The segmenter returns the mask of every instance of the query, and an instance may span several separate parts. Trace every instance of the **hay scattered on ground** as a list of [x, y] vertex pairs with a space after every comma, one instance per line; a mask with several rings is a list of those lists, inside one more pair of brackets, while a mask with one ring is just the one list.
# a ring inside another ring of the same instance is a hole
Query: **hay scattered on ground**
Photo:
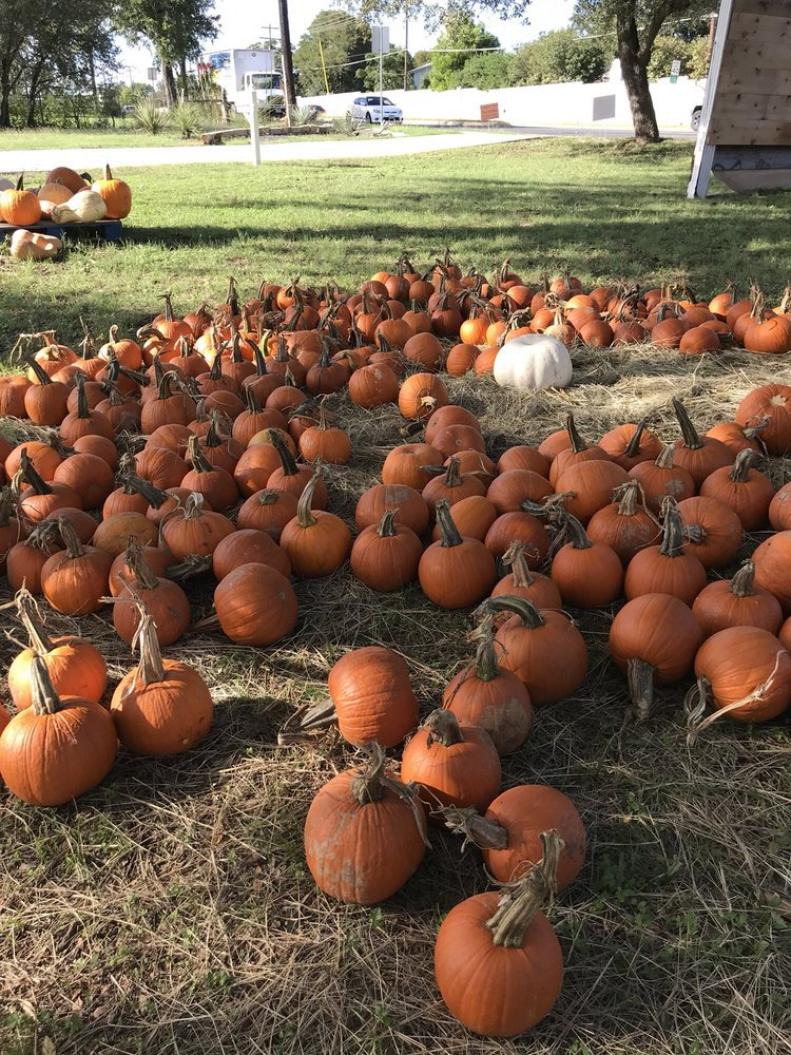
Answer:
[[[43, 812], [1, 798], [0, 1052], [10, 1055], [44, 1051], [44, 1038], [52, 1038], [58, 1055], [251, 1055], [255, 1054], [408, 1055], [529, 1052], [533, 1055], [742, 1055], [788, 1051], [787, 1021], [791, 978], [788, 811], [791, 800], [787, 723], [751, 729], [722, 722], [687, 748], [682, 711], [683, 686], [660, 692], [654, 719], [619, 736], [625, 704], [624, 682], [607, 662], [608, 611], [586, 614], [580, 621], [591, 651], [591, 673], [578, 696], [542, 713], [526, 749], [506, 760], [503, 783], [550, 782], [572, 796], [591, 836], [588, 865], [552, 911], [568, 965], [563, 994], [552, 1016], [526, 1040], [501, 1043], [472, 1037], [447, 1016], [432, 982], [432, 945], [439, 919], [457, 901], [488, 886], [478, 858], [447, 834], [432, 830], [433, 849], [412, 881], [388, 904], [368, 910], [334, 904], [316, 890], [303, 862], [302, 825], [312, 794], [351, 757], [334, 733], [281, 749], [276, 735], [295, 707], [324, 697], [327, 670], [343, 650], [378, 642], [404, 652], [424, 711], [434, 706], [452, 670], [467, 656], [465, 614], [439, 613], [413, 588], [392, 597], [373, 594], [342, 571], [327, 580], [298, 584], [301, 618], [294, 636], [270, 651], [240, 648], [212, 635], [193, 635], [167, 652], [198, 665], [218, 700], [215, 727], [206, 742], [181, 759], [154, 761], [122, 755], [105, 784], [71, 808]], [[776, 379], [779, 364], [735, 354], [688, 362], [672, 352], [643, 349], [575, 353], [577, 385], [565, 391], [523, 398], [477, 378], [451, 382], [452, 397], [479, 413], [494, 456], [512, 442], [537, 442], [573, 408], [583, 435], [593, 438], [619, 422], [644, 417], [668, 440], [675, 436], [669, 397], [679, 395], [703, 430], [731, 412], [753, 384]], [[355, 440], [355, 461], [332, 478], [333, 509], [350, 517], [357, 495], [374, 481], [401, 424], [393, 408], [363, 413], [342, 399], [337, 402]], [[82, 631], [98, 641], [117, 677], [132, 660], [102, 615], [53, 625]], [[209, 609], [211, 587], [195, 584], [196, 616]], [[15, 649], [2, 641], [4, 667]], [[777, 482], [790, 468], [776, 463]]]

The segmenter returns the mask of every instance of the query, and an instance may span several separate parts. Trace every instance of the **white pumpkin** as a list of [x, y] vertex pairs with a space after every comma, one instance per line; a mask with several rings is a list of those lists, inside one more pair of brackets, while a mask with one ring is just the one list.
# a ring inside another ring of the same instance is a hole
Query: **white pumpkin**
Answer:
[[69, 201], [72, 196], [72, 192], [63, 183], [45, 183], [37, 193], [43, 216], [51, 217], [52, 209], [57, 205], [64, 204]]
[[52, 209], [52, 219], [58, 223], [91, 223], [101, 219], [106, 215], [107, 207], [103, 198], [97, 192], [87, 189], [76, 193], [65, 203], [55, 205]]
[[62, 242], [56, 237], [29, 231], [25, 229], [17, 229], [12, 236], [10, 246], [10, 255], [17, 259], [24, 259], [43, 260], [50, 259], [57, 255], [62, 248]]
[[530, 391], [548, 388], [564, 388], [570, 384], [572, 377], [572, 362], [567, 348], [562, 342], [552, 337], [541, 334], [524, 334], [505, 343], [496, 356], [493, 369], [493, 376], [498, 385]]

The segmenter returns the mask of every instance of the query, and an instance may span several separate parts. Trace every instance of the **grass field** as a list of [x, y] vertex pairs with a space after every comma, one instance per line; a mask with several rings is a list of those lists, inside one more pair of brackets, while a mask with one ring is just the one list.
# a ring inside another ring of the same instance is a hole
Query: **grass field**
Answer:
[[[104, 785], [69, 808], [43, 812], [0, 796], [0, 1052], [6, 1055], [438, 1055], [777, 1055], [788, 1050], [791, 966], [788, 814], [790, 799], [788, 722], [752, 728], [720, 722], [688, 748], [682, 706], [684, 686], [660, 691], [653, 719], [621, 731], [626, 688], [607, 660], [608, 609], [581, 617], [592, 672], [577, 697], [542, 712], [527, 747], [504, 763], [504, 785], [547, 781], [573, 797], [589, 830], [589, 863], [551, 912], [567, 960], [564, 990], [556, 1009], [532, 1035], [516, 1042], [486, 1041], [466, 1033], [445, 1012], [432, 981], [432, 943], [441, 915], [464, 896], [488, 888], [478, 857], [438, 829], [420, 871], [394, 899], [373, 910], [337, 905], [317, 892], [303, 862], [302, 826], [311, 795], [351, 757], [333, 734], [281, 749], [276, 736], [296, 705], [324, 698], [328, 668], [347, 649], [376, 641], [404, 652], [424, 712], [434, 706], [451, 673], [468, 653], [464, 613], [438, 613], [415, 588], [389, 596], [371, 594], [343, 570], [326, 580], [299, 583], [300, 618], [296, 634], [270, 651], [237, 648], [219, 637], [196, 633], [168, 652], [197, 664], [216, 692], [215, 728], [203, 744], [184, 758], [156, 762], [123, 755]], [[116, 319], [127, 329], [158, 310], [158, 294], [171, 287], [179, 308], [218, 297], [231, 271], [246, 293], [261, 280], [294, 275], [356, 283], [408, 248], [423, 263], [448, 244], [464, 263], [489, 268], [507, 254], [527, 278], [566, 265], [586, 281], [601, 277], [657, 278], [681, 273], [711, 292], [728, 277], [758, 276], [774, 295], [791, 272], [788, 230], [790, 194], [687, 204], [682, 197], [690, 150], [674, 144], [632, 155], [626, 146], [562, 141], [355, 165], [275, 166], [257, 173], [224, 168], [135, 172], [136, 208], [124, 248], [80, 247], [41, 271], [0, 261], [0, 341], [5, 351], [15, 331], [56, 326], [64, 339], [76, 339], [80, 313], [100, 331]], [[731, 413], [748, 388], [788, 369], [737, 353], [689, 361], [670, 351], [642, 349], [575, 353], [575, 386], [565, 391], [519, 398], [482, 379], [453, 382], [452, 396], [479, 415], [492, 455], [514, 442], [537, 442], [572, 408], [587, 437], [648, 412], [662, 436], [674, 437], [668, 397], [679, 394], [703, 427]], [[335, 397], [356, 446], [351, 465], [331, 476], [332, 509], [350, 517], [358, 494], [376, 480], [386, 450], [398, 441], [400, 422], [394, 408], [362, 413]], [[102, 613], [79, 624], [104, 650], [115, 676], [133, 662]], [[195, 616], [209, 611], [209, 584], [194, 588]], [[774, 462], [776, 480], [788, 478], [791, 460]], [[3, 638], [0, 654], [5, 667], [16, 647]]]
[[[186, 145], [201, 146], [200, 137], [185, 140], [179, 133], [169, 126], [156, 136], [146, 132], [132, 124], [114, 129], [55, 129], [51, 128], [0, 130], [0, 164], [3, 150], [42, 150], [96, 148], [147, 147]], [[395, 129], [392, 134], [414, 136], [454, 132], [454, 129], [433, 128], [406, 125]], [[244, 118], [237, 117], [233, 123], [246, 127]], [[205, 128], [223, 128], [222, 122], [215, 124], [208, 123]], [[314, 137], [299, 136], [299, 142], [306, 138], [327, 138], [323, 135]], [[329, 138], [343, 138], [342, 132]]]

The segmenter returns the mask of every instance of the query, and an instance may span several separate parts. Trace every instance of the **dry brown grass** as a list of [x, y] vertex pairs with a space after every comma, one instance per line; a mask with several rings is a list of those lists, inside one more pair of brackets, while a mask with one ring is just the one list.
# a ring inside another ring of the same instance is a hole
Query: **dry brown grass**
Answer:
[[[396, 596], [372, 595], [343, 570], [328, 580], [297, 585], [302, 610], [297, 633], [271, 651], [237, 648], [215, 636], [194, 636], [170, 651], [199, 665], [217, 698], [216, 725], [205, 743], [185, 757], [155, 762], [122, 754], [105, 785], [67, 809], [32, 810], [4, 796], [0, 802], [0, 1051], [5, 1055], [53, 1051], [60, 1055], [254, 1055], [438, 1055], [526, 1052], [538, 1055], [766, 1055], [787, 1051], [791, 973], [788, 817], [791, 798], [787, 723], [748, 728], [722, 721], [687, 749], [682, 708], [683, 686], [661, 692], [653, 720], [618, 737], [625, 705], [624, 683], [607, 662], [606, 638], [611, 612], [589, 613], [580, 620], [591, 651], [591, 673], [578, 696], [542, 713], [528, 745], [505, 763], [505, 786], [525, 781], [553, 783], [574, 798], [589, 829], [588, 866], [552, 910], [568, 964], [563, 994], [553, 1014], [530, 1037], [511, 1044], [482, 1040], [467, 1033], [446, 1014], [432, 981], [432, 944], [439, 918], [458, 900], [487, 886], [479, 860], [445, 833], [431, 832], [433, 847], [416, 876], [391, 902], [372, 910], [336, 904], [317, 892], [305, 867], [301, 832], [310, 797], [350, 756], [334, 733], [288, 748], [277, 747], [277, 733], [296, 705], [322, 698], [329, 665], [346, 649], [375, 641], [404, 651], [424, 710], [434, 705], [452, 669], [466, 654], [464, 614], [439, 613], [414, 588]], [[650, 412], [660, 433], [673, 436], [669, 398], [679, 394], [704, 428], [731, 411], [748, 388], [788, 368], [735, 354], [693, 362], [655, 349], [577, 354], [577, 385], [567, 391], [523, 398], [477, 379], [452, 383], [453, 396], [480, 413], [494, 455], [514, 441], [538, 441], [572, 407], [587, 436]], [[399, 421], [393, 408], [364, 414], [343, 402], [340, 407], [355, 439], [355, 462], [333, 476], [334, 509], [348, 515], [359, 492], [374, 481], [386, 449], [397, 441]], [[91, 617], [79, 627], [99, 642], [118, 676], [132, 661], [103, 617]], [[211, 589], [196, 587], [196, 615], [208, 608]], [[14, 649], [3, 641], [4, 661]]]

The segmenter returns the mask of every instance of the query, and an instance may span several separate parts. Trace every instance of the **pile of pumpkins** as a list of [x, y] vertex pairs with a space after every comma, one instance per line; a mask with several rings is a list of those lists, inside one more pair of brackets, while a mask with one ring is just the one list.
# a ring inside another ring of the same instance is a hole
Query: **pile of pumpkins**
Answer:
[[[655, 687], [695, 676], [687, 707], [690, 738], [720, 717], [751, 723], [778, 717], [791, 701], [791, 483], [776, 490], [761, 464], [791, 451], [791, 385], [765, 385], [747, 394], [734, 417], [702, 433], [676, 398], [677, 433], [660, 438], [647, 421], [622, 423], [592, 443], [570, 415], [558, 431], [494, 455], [474, 414], [451, 401], [442, 371], [457, 376], [471, 370], [524, 390], [548, 385], [568, 356], [565, 339], [535, 331], [543, 306], [512, 304], [515, 277], [507, 267], [491, 286], [445, 259], [423, 277], [402, 260], [393, 273], [380, 272], [353, 294], [267, 283], [244, 305], [232, 279], [225, 303], [177, 315], [168, 295], [162, 311], [132, 337], [113, 329], [99, 349], [88, 334], [78, 350], [43, 332], [19, 343], [25, 371], [0, 379], [0, 414], [18, 418], [16, 442], [0, 438], [0, 560], [31, 643], [9, 684], [16, 715], [0, 710], [0, 776], [26, 802], [57, 805], [97, 784], [110, 768], [118, 740], [132, 751], [166, 755], [191, 748], [211, 727], [211, 697], [198, 673], [160, 653], [194, 626], [188, 587], [192, 576], [214, 577], [214, 615], [201, 621], [240, 645], [270, 646], [293, 632], [299, 615], [293, 581], [328, 576], [345, 566], [369, 590], [391, 592], [418, 585], [432, 605], [475, 611], [474, 656], [446, 688], [441, 706], [418, 727], [418, 708], [403, 658], [382, 647], [363, 648], [344, 655], [329, 674], [330, 713], [347, 743], [367, 751], [367, 764], [340, 774], [318, 792], [308, 814], [304, 836], [308, 865], [321, 890], [344, 901], [371, 905], [392, 895], [420, 865], [427, 841], [427, 821], [444, 824], [481, 848], [489, 872], [506, 885], [502, 894], [482, 894], [452, 909], [439, 931], [435, 963], [438, 985], [451, 1012], [472, 1029], [492, 1036], [514, 1036], [540, 1021], [557, 999], [563, 970], [559, 944], [540, 907], [575, 879], [585, 860], [585, 832], [575, 807], [559, 789], [527, 785], [500, 793], [500, 757], [522, 748], [538, 711], [575, 695], [588, 673], [588, 646], [568, 610], [612, 611], [609, 653], [626, 678], [632, 717], [649, 716]], [[364, 410], [391, 406], [411, 435], [384, 456], [379, 479], [358, 496], [353, 525], [332, 511], [334, 480], [354, 455], [354, 423]], [[44, 607], [77, 618], [103, 609], [110, 597], [117, 636], [140, 650], [140, 661], [102, 709], [107, 674], [93, 645], [81, 638], [51, 639]], [[47, 726], [56, 721], [73, 732], [63, 762], [43, 749]], [[383, 755], [405, 740], [398, 778]], [[300, 735], [329, 716], [301, 715]], [[580, 337], [570, 309], [551, 307]]]
[[50, 172], [39, 189], [25, 189], [22, 174], [15, 183], [0, 178], [0, 222], [17, 228], [11, 237], [10, 248], [11, 256], [19, 259], [43, 260], [55, 257], [62, 247], [61, 239], [26, 229], [47, 219], [62, 225], [76, 224], [89, 224], [104, 219], [124, 219], [131, 211], [132, 197], [129, 185], [113, 176], [108, 164], [103, 178], [91, 183], [90, 176], [82, 176], [68, 167], [58, 167]]

